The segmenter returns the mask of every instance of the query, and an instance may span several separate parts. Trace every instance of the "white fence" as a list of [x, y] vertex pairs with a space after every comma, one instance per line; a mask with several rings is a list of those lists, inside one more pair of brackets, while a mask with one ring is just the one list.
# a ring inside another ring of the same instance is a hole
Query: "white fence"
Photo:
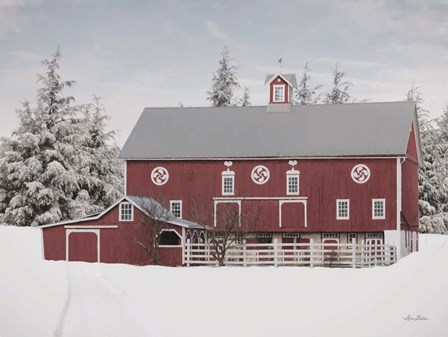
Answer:
[[[230, 247], [225, 254], [224, 265], [251, 266], [257, 265], [284, 266], [305, 266], [312, 267], [316, 266], [333, 267], [350, 267], [354, 268], [376, 266], [390, 265], [396, 262], [396, 249], [393, 245], [373, 244], [359, 244], [313, 243], [312, 241], [308, 243], [284, 244], [277, 243], [261, 244], [235, 244]], [[209, 243], [193, 243], [187, 242], [185, 246], [184, 262], [186, 266], [201, 265], [218, 265], [218, 262], [213, 255], [215, 249], [213, 245]]]

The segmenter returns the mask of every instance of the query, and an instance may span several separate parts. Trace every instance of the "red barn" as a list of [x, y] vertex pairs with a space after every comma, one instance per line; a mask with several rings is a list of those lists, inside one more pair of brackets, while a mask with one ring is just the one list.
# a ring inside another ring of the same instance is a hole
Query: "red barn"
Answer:
[[[368, 103], [298, 106], [292, 105], [292, 95], [296, 82], [294, 75], [277, 74], [266, 77], [269, 85], [269, 102], [268, 106], [177, 108], [145, 108], [120, 154], [126, 166], [125, 190], [127, 195], [142, 195], [153, 198], [163, 195], [165, 205], [177, 218], [190, 226], [173, 227], [181, 236], [181, 243], [193, 234], [190, 230], [200, 230], [201, 226], [193, 222], [195, 201], [202, 200], [213, 212], [215, 224], [222, 210], [233, 206], [241, 215], [256, 207], [259, 211], [256, 224], [247, 234], [256, 242], [300, 242], [345, 243], [354, 240], [358, 242], [391, 244], [397, 247], [398, 258], [404, 256], [418, 248], [418, 168], [421, 158], [420, 142], [415, 104], [410, 102]], [[106, 217], [112, 211], [116, 221], [119, 210], [117, 205], [92, 221], [83, 219], [78, 224], [101, 226], [113, 225], [127, 227]], [[69, 258], [62, 254], [63, 248], [54, 248], [52, 243], [44, 255], [50, 259]], [[94, 235], [84, 234], [73, 240], [81, 245], [94, 246]], [[116, 235], [117, 245], [131, 245], [128, 237]], [[126, 257], [128, 263], [145, 263], [142, 257]], [[120, 262], [112, 259], [106, 256], [104, 262]], [[46, 227], [56, 231], [62, 226]], [[44, 241], [48, 230], [44, 227]], [[109, 228], [104, 228], [101, 232], [108, 233]], [[64, 225], [66, 233], [71, 228]], [[52, 252], [59, 249], [59, 256]], [[110, 248], [116, 239], [111, 239]]]

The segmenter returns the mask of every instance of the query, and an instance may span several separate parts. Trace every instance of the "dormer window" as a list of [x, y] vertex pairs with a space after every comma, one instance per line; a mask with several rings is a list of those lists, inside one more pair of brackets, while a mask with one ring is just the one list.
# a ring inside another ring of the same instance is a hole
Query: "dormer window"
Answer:
[[273, 102], [284, 102], [285, 100], [285, 85], [275, 85], [273, 86], [274, 90]]

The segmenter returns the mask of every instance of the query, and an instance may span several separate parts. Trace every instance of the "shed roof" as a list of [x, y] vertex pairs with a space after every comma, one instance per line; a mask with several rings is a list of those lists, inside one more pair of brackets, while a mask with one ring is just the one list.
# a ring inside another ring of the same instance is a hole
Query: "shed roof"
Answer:
[[86, 222], [91, 221], [98, 220], [121, 202], [125, 200], [131, 203], [141, 211], [148, 215], [148, 210], [153, 211], [161, 216], [158, 218], [165, 220], [165, 222], [174, 225], [191, 229], [204, 229], [204, 226], [194, 222], [176, 217], [169, 211], [152, 198], [145, 197], [131, 196], [123, 196], [107, 209], [100, 213], [96, 213], [85, 217], [84, 218], [64, 221], [52, 224], [44, 225], [40, 226], [40, 228], [45, 228], [58, 226], [75, 224], [81, 222]]
[[420, 151], [415, 103], [411, 102], [390, 102], [382, 103], [327, 104], [292, 106], [291, 112], [267, 112], [266, 106], [234, 107], [149, 108], [145, 108], [124, 146], [120, 154], [120, 158], [129, 160], [190, 159], [215, 159], [278, 158], [372, 156], [401, 156], [406, 154], [406, 150], [412, 122], [416, 131], [418, 153]]

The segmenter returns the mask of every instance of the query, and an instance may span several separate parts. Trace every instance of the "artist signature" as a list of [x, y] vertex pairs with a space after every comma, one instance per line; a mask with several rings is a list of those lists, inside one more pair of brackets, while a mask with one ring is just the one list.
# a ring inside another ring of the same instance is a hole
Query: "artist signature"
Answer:
[[409, 316], [403, 317], [403, 320], [408, 321], [417, 321], [424, 320], [428, 320], [430, 319], [426, 317], [421, 315], [414, 316], [408, 315]]

